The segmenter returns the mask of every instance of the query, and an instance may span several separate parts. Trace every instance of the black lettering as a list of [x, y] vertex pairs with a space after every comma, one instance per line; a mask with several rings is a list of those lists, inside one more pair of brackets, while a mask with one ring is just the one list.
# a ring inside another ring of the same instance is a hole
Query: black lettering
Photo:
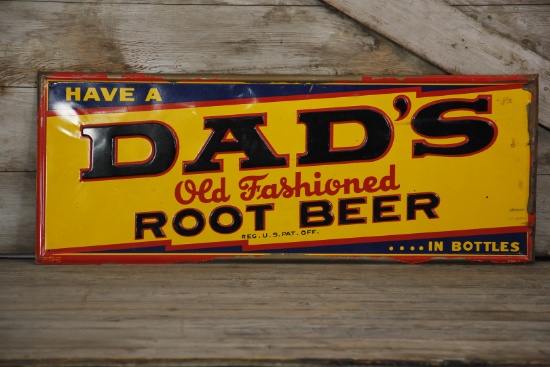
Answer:
[[419, 193], [415, 194], [407, 194], [407, 220], [412, 220], [416, 219], [416, 212], [421, 209], [426, 215], [430, 219], [439, 218], [434, 209], [440, 204], [440, 199], [438, 195], [434, 193]]
[[260, 231], [265, 230], [265, 212], [268, 210], [273, 210], [275, 205], [271, 204], [266, 204], [264, 205], [254, 205], [246, 206], [246, 211], [249, 212], [254, 212], [254, 228], [256, 231]]
[[[203, 213], [195, 209], [189, 208], [177, 212], [173, 219], [173, 228], [179, 235], [188, 237], [197, 235], [197, 234], [201, 233], [205, 226], [205, 219]], [[196, 223], [194, 227], [190, 228], [185, 228], [182, 223], [185, 217], [193, 217]]]
[[151, 230], [155, 237], [156, 238], [162, 238], [166, 237], [162, 229], [162, 227], [166, 224], [167, 220], [166, 215], [162, 212], [151, 212], [147, 213], [136, 213], [135, 218], [135, 239], [144, 239], [144, 230]]
[[349, 208], [348, 205], [353, 204], [363, 204], [367, 202], [367, 198], [352, 198], [350, 199], [343, 199], [339, 200], [339, 210], [338, 214], [339, 222], [338, 220], [339, 225], [349, 224], [364, 223], [366, 222], [366, 218], [361, 217], [357, 218], [349, 218], [349, 215], [356, 214], [360, 214], [360, 208]]
[[[213, 210], [210, 216], [209, 221], [210, 225], [215, 232], [223, 234], [228, 234], [236, 232], [241, 226], [243, 221], [242, 217], [242, 213], [236, 207], [230, 206], [223, 206], [217, 208]], [[228, 214], [232, 217], [232, 222], [227, 225], [222, 225], [219, 221], [221, 215]]]
[[[214, 118], [205, 120], [205, 127], [213, 130], [204, 147], [193, 163], [184, 163], [184, 172], [221, 171], [221, 163], [214, 160], [215, 155], [219, 153], [229, 153], [242, 152], [248, 158], [241, 160], [241, 168], [245, 169], [281, 166], [286, 166], [288, 160], [284, 157], [276, 157], [258, 130], [258, 126], [264, 124], [264, 120], [263, 116], [242, 116], [244, 117], [224, 118]], [[236, 138], [232, 140], [226, 140], [226, 136], [230, 133]]]
[[[86, 126], [82, 128], [82, 135], [91, 138], [91, 168], [81, 173], [82, 180], [119, 177], [148, 176], [163, 173], [171, 167], [176, 157], [177, 138], [169, 128], [159, 123], [150, 122], [146, 123], [123, 124], [104, 126]], [[116, 164], [116, 151], [115, 142], [117, 137], [134, 137], [132, 136], [148, 138], [152, 143], [153, 152], [150, 158], [145, 162], [121, 164]]]
[[[306, 227], [327, 226], [331, 225], [334, 221], [334, 217], [331, 211], [332, 205], [330, 201], [320, 200], [321, 201], [301, 202], [300, 205], [300, 227]], [[311, 217], [321, 217], [317, 220], [312, 220]], [[317, 210], [310, 210], [313, 208], [320, 208]]]
[[414, 131], [425, 137], [436, 138], [464, 137], [464, 141], [459, 144], [433, 144], [423, 141], [413, 142], [413, 157], [417, 158], [428, 155], [449, 156], [461, 156], [475, 153], [485, 149], [492, 144], [496, 134], [496, 127], [491, 120], [471, 117], [465, 118], [450, 118], [446, 119], [441, 116], [450, 111], [465, 109], [470, 110], [480, 113], [489, 113], [489, 97], [479, 97], [474, 101], [454, 100], [448, 100], [432, 104], [424, 107], [413, 117], [412, 124]]
[[[390, 121], [381, 113], [375, 110], [366, 108], [361, 109], [305, 112], [299, 114], [299, 121], [306, 124], [307, 134], [307, 148], [306, 153], [298, 158], [298, 165], [333, 163], [356, 161], [370, 161], [375, 160], [384, 155], [390, 146], [392, 138], [392, 127]], [[352, 149], [340, 149], [336, 151], [332, 151], [331, 142], [331, 124], [341, 122], [357, 122], [364, 126], [367, 135], [363, 144], [359, 147]]]
[[390, 205], [384, 206], [385, 202], [395, 202], [400, 200], [400, 195], [388, 195], [390, 196], [373, 197], [373, 217], [372, 222], [381, 222], [400, 221], [400, 215], [384, 215], [384, 213], [389, 213], [394, 212], [395, 208], [394, 205]]

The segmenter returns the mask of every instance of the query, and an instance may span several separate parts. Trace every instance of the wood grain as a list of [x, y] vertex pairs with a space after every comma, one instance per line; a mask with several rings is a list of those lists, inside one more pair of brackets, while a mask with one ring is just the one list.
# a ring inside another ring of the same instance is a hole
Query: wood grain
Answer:
[[442, 74], [441, 70], [353, 21], [324, 6], [217, 6], [183, 5], [163, 6], [147, 4], [67, 3], [3, 1], [0, 16], [0, 86], [35, 86], [37, 71], [113, 72], [184, 73], [306, 74], [331, 75], [401, 75]]
[[274, 6], [288, 5], [297, 6], [319, 6], [319, 0], [53, 0], [31, 0], [35, 2], [48, 2], [71, 3], [78, 3], [82, 4], [89, 3], [104, 3], [127, 4], [141, 4], [164, 5], [193, 5], [216, 6], [223, 6], [227, 5], [236, 6], [261, 6], [265, 5]]
[[[31, 0], [37, 2], [82, 3], [111, 3], [169, 5], [198, 5], [217, 6], [222, 5], [245, 6], [276, 5], [311, 6], [320, 6], [321, 0]], [[469, 6], [505, 5], [506, 6], [537, 5], [546, 4], [545, 0], [455, 0], [443, 0], [454, 6], [464, 5]], [[0, 0], [3, 1], [10, 1], [8, 0]]]
[[0, 172], [5, 171], [35, 171], [36, 167], [37, 125], [37, 90], [30, 88], [5, 88], [0, 90], [0, 126]]
[[[274, 5], [312, 6], [319, 6], [321, 0], [31, 0], [35, 2], [83, 3], [104, 3], [143, 4], [166, 5], [198, 5], [217, 6], [222, 5], [245, 6]], [[545, 0], [455, 0], [444, 0], [451, 5], [472, 5], [476, 6], [495, 5], [500, 5], [513, 6], [531, 4], [538, 5], [545, 4]]]
[[535, 247], [537, 255], [546, 257], [550, 256], [550, 175], [537, 175], [537, 199], [536, 208], [537, 212], [536, 217], [536, 230]]
[[479, 22], [463, 13], [456, 8], [440, 0], [426, 0], [422, 2], [395, 0], [381, 2], [374, 0], [325, 0], [331, 5], [370, 28], [380, 33], [453, 74], [524, 74], [528, 73], [539, 74], [539, 123], [550, 128], [550, 61], [536, 53], [484, 26]]
[[0, 260], [0, 330], [0, 359], [24, 358], [119, 359], [129, 358], [232, 359], [246, 358], [291, 360], [304, 358], [357, 359], [365, 361], [414, 361], [448, 366], [452, 361], [455, 365], [512, 363], [545, 365], [549, 361], [550, 339], [550, 263], [507, 267], [504, 273], [502, 266], [453, 266], [451, 272], [446, 265], [398, 266], [375, 263], [304, 263], [226, 262], [164, 266], [34, 266], [31, 261]]
[[547, 59], [550, 59], [550, 3], [543, 5], [525, 5], [526, 1], [521, 4], [490, 6], [459, 6], [458, 9], [487, 27], [493, 29], [504, 36], [528, 49], [537, 53]]
[[443, 0], [446, 2], [454, 6], [459, 5], [466, 5], [485, 6], [489, 5], [490, 6], [498, 6], [502, 5], [507, 6], [512, 6], [535, 5], [548, 5], [548, 1], [544, 0]]
[[550, 175], [550, 130], [541, 127], [538, 129], [537, 158], [537, 175]]
[[36, 174], [33, 172], [0, 172], [0, 254], [11, 253], [32, 253], [35, 246], [35, 224], [36, 208], [35, 204], [36, 192]]

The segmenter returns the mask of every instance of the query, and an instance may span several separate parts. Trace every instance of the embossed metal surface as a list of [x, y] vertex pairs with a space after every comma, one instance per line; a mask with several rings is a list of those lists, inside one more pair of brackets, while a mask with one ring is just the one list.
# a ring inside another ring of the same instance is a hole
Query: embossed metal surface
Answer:
[[388, 258], [411, 263], [443, 258], [504, 262], [524, 262], [532, 260], [534, 223], [534, 165], [536, 121], [536, 79], [522, 76], [492, 77], [445, 76], [399, 79], [350, 78], [342, 81], [257, 78], [210, 78], [89, 75], [58, 73], [42, 77], [39, 119], [37, 227], [37, 261], [41, 263], [146, 263], [197, 261], [228, 257], [303, 256], [315, 257]]

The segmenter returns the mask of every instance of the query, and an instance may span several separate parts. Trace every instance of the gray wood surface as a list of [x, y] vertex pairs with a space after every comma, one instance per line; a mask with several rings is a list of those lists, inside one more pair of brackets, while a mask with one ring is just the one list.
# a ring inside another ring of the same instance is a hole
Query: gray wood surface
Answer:
[[550, 22], [550, 1], [545, 5], [540, 5], [544, 3], [532, 1], [534, 5], [529, 5], [525, 0], [511, 5], [456, 6], [457, 9], [472, 17], [483, 25], [495, 30], [504, 36], [520, 44], [524, 47], [539, 54], [547, 59], [550, 58]]
[[0, 259], [0, 359], [40, 358], [46, 366], [48, 358], [93, 359], [125, 358], [272, 359], [321, 358], [372, 361], [408, 361], [457, 366], [497, 364], [516, 365], [550, 365], [550, 263], [510, 266], [437, 265], [399, 266], [376, 263], [343, 262], [329, 263], [228, 262], [166, 266], [36, 266], [30, 261]]
[[[164, 5], [194, 5], [217, 6], [223, 5], [244, 6], [275, 5], [311, 6], [318, 6], [320, 0], [57, 0], [54, 2], [67, 2], [84, 4], [85, 3], [104, 3], [127, 4], [141, 4]], [[35, 2], [52, 2], [52, 0], [31, 0]], [[11, 1], [9, 0], [0, 0], [1, 1]], [[530, 2], [535, 0], [526, 0]]]
[[34, 253], [35, 243], [35, 221], [36, 175], [34, 172], [2, 172], [0, 175], [0, 211], [1, 215], [0, 226], [0, 254], [11, 253]]
[[550, 60], [526, 48], [521, 44], [484, 26], [474, 18], [441, 0], [425, 0], [421, 2], [410, 0], [387, 0], [383, 2], [375, 0], [326, 0], [326, 2], [368, 27], [380, 33], [419, 55], [452, 74], [539, 74], [539, 123], [550, 128]]
[[460, 5], [467, 5], [484, 6], [488, 5], [492, 6], [499, 5], [512, 6], [535, 5], [547, 5], [549, 4], [548, 0], [444, 0], [448, 3], [455, 6]]
[[[115, 72], [182, 73], [309, 74], [338, 75], [348, 74], [371, 75], [411, 75], [441, 73], [437, 68], [363, 27], [358, 23], [323, 6], [203, 6], [199, 5], [163, 6], [144, 4], [129, 4], [38, 2], [7, 1], [2, 3], [0, 15], [1, 50], [0, 67], [0, 86], [35, 86], [37, 71], [76, 71], [80, 72], [103, 71]], [[19, 42], [23, 36], [27, 42]]]

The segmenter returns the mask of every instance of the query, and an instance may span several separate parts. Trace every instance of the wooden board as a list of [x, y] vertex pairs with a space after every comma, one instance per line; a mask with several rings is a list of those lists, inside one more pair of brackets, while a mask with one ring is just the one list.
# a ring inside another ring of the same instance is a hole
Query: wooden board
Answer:
[[0, 211], [1, 215], [0, 228], [0, 254], [11, 253], [33, 253], [35, 238], [36, 208], [35, 204], [36, 190], [36, 174], [33, 172], [0, 172]]
[[36, 171], [37, 124], [37, 91], [32, 88], [5, 88], [0, 90], [0, 127], [0, 172]]
[[550, 23], [550, 4], [544, 5], [526, 5], [527, 1], [521, 1], [523, 3], [510, 5], [456, 6], [456, 8], [473, 18], [485, 26], [495, 30], [502, 35], [512, 40], [526, 48], [539, 54], [547, 59], [550, 58]]
[[[132, 0], [131, 4], [142, 4], [169, 5], [205, 5], [212, 6], [227, 5], [246, 6], [269, 5], [284, 5], [307, 6], [319, 6], [319, 0]], [[477, 6], [492, 5], [511, 5], [536, 4], [544, 4], [544, 1], [538, 0], [522, 0], [520, 4], [518, 0], [444, 0], [453, 5], [473, 5]], [[92, 2], [115, 3], [129, 3], [129, 0], [73, 0], [69, 1], [65, 0], [57, 1], [58, 2], [91, 3]], [[31, 0], [35, 2], [53, 2], [50, 0]]]
[[[222, 73], [243, 74], [402, 75], [441, 74], [440, 70], [409, 52], [375, 34], [348, 18], [337, 14], [325, 6], [306, 7], [298, 6], [158, 6], [147, 4], [127, 4], [36, 2], [4, 1], [0, 14], [0, 49], [4, 50], [0, 63], [0, 86], [36, 86], [37, 71], [62, 71], [85, 72], [106, 71], [114, 73], [146, 72], [151, 73]], [[19, 42], [23, 36], [28, 41]]]
[[326, 0], [326, 2], [370, 28], [380, 33], [453, 74], [499, 74], [530, 73], [539, 74], [539, 122], [550, 128], [550, 61], [536, 53], [482, 25], [482, 24], [443, 1], [437, 0], [426, 0], [422, 2], [406, 2], [399, 0], [380, 2], [373, 0]]
[[[132, 0], [131, 4], [142, 4], [165, 5], [194, 5], [217, 6], [223, 5], [244, 6], [275, 5], [313, 6], [319, 5], [318, 0]], [[60, 2], [89, 3], [93, 2], [112, 3], [117, 3], [126, 4], [130, 3], [128, 0], [72, 0], [68, 1], [59, 1]], [[51, 0], [32, 0], [35, 2], [51, 2]], [[536, 0], [527, 0], [531, 2]]]
[[109, 365], [125, 359], [204, 359], [202, 366], [209, 366], [208, 361], [232, 359], [235, 366], [241, 358], [285, 363], [308, 358], [341, 360], [340, 366], [354, 358], [365, 363], [387, 365], [401, 361], [447, 366], [451, 364], [459, 366], [496, 364], [549, 366], [550, 334], [550, 263], [507, 267], [505, 272], [498, 266], [456, 265], [450, 272], [448, 266], [437, 264], [427, 266], [403, 267], [387, 264], [333, 263], [299, 264], [239, 262], [179, 265], [168, 272], [166, 266], [137, 266], [39, 267], [23, 260], [0, 260], [0, 330], [0, 360], [29, 358], [42, 360], [43, 365], [52, 365], [47, 359], [96, 360], [92, 365]]
[[543, 0], [520, 0], [522, 1], [516, 0], [444, 0], [448, 3], [454, 6], [463, 5], [485, 6], [488, 5], [493, 6], [497, 5], [514, 6], [531, 5], [529, 4], [542, 5], [547, 4], [547, 1]]

